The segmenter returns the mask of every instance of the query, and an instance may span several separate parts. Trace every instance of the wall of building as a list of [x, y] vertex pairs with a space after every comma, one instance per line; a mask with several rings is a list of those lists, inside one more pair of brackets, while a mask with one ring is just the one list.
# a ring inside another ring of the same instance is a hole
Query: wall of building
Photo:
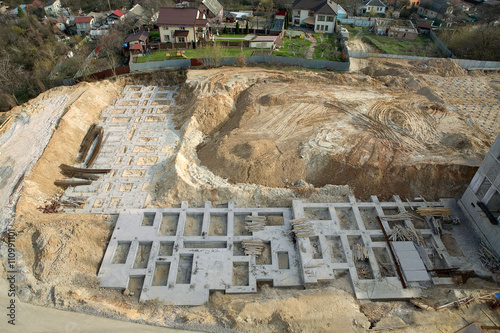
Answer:
[[309, 11], [305, 10], [293, 10], [293, 24], [297, 24], [296, 21], [297, 18], [299, 21], [299, 25], [303, 24], [303, 20], [309, 17]]
[[161, 42], [176, 42], [174, 37], [173, 35], [176, 29], [177, 30], [182, 30], [190, 32], [186, 38], [186, 42], [188, 42], [193, 41], [195, 34], [195, 28], [193, 27], [184, 27], [184, 29], [181, 29], [181, 27], [173, 27], [160, 26], [159, 31]]
[[[320, 32], [333, 33], [336, 21], [336, 17], [326, 15], [315, 15], [315, 32], [319, 33]], [[318, 18], [319, 16], [323, 16], [324, 20], [319, 22]], [[328, 17], [332, 17], [334, 21], [327, 21]], [[322, 27], [323, 25], [323, 29], [319, 29]]]
[[[463, 211], [466, 212], [470, 220], [480, 235], [490, 246], [500, 257], [500, 218], [496, 212], [500, 210], [500, 134], [499, 134], [480, 166], [477, 172], [459, 202]], [[478, 202], [483, 202], [496, 218], [497, 224], [495, 224], [486, 217], [486, 215], [478, 205]]]

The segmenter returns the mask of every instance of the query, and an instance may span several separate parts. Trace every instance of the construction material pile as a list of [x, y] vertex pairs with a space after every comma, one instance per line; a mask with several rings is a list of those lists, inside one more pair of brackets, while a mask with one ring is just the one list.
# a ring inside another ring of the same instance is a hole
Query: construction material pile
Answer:
[[314, 235], [314, 230], [312, 226], [309, 221], [304, 218], [299, 219], [291, 220], [290, 219], [292, 226], [292, 231], [298, 239], [299, 238], [306, 237], [310, 237]]
[[478, 254], [480, 258], [481, 262], [486, 269], [493, 273], [497, 273], [500, 269], [500, 261], [491, 249], [487, 247], [484, 243], [481, 243], [479, 247]]
[[245, 219], [245, 229], [251, 232], [259, 231], [263, 230], [266, 224], [266, 217], [264, 216], [246, 216]]
[[417, 207], [417, 212], [422, 216], [433, 216], [437, 215], [444, 216], [451, 216], [451, 212], [449, 208], [447, 207]]
[[[97, 124], [92, 124], [89, 129], [86, 135], [82, 141], [79, 152], [78, 162], [83, 163], [85, 162], [87, 168], [91, 166], [97, 157], [101, 147], [104, 133], [102, 127], [95, 125]], [[87, 161], [87, 157], [92, 146], [94, 147], [90, 156]], [[95, 141], [95, 147], [94, 145]]]
[[400, 225], [396, 225], [392, 228], [392, 232], [389, 238], [392, 241], [411, 241], [419, 245], [424, 245], [424, 241], [423, 237], [420, 232], [415, 229], [412, 222], [407, 222], [407, 227], [402, 226]]
[[243, 245], [245, 255], [252, 255], [259, 256], [261, 255], [263, 251], [265, 246], [263, 240], [259, 239], [246, 239], [242, 241], [242, 247]]

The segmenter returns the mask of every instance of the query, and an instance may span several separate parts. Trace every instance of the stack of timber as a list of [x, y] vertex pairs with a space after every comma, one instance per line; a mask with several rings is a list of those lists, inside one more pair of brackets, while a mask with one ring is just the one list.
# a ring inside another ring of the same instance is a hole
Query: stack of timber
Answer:
[[94, 144], [95, 141], [96, 143], [92, 152], [86, 163], [86, 167], [90, 167], [96, 159], [101, 147], [103, 139], [104, 134], [103, 129], [95, 124], [92, 124], [82, 142], [80, 147], [78, 161], [81, 162], [85, 162], [90, 150]]
[[245, 219], [245, 229], [251, 232], [259, 231], [263, 230], [266, 224], [266, 217], [264, 216], [246, 216]]
[[259, 239], [246, 239], [242, 241], [242, 246], [244, 250], [245, 255], [252, 255], [259, 256], [261, 255], [263, 251], [265, 246], [263, 240]]
[[419, 245], [424, 245], [424, 241], [423, 237], [420, 232], [415, 229], [412, 222], [408, 222], [406, 228], [400, 225], [396, 225], [392, 228], [392, 232], [389, 238], [392, 241], [411, 241]]
[[293, 232], [297, 238], [309, 237], [314, 236], [314, 230], [312, 226], [309, 221], [304, 218], [299, 219], [291, 220], [290, 221], [292, 225], [292, 231], [290, 232]]
[[94, 169], [78, 168], [66, 165], [67, 164], [60, 164], [61, 173], [69, 177], [73, 177], [78, 179], [69, 179], [59, 180], [55, 181], [55, 185], [63, 187], [85, 185], [90, 185], [93, 180], [99, 179], [100, 175], [108, 173], [112, 170], [110, 169]]
[[451, 216], [451, 212], [449, 208], [447, 207], [419, 207], [418, 206], [417, 211], [421, 216], [432, 216], [436, 215], [447, 216]]

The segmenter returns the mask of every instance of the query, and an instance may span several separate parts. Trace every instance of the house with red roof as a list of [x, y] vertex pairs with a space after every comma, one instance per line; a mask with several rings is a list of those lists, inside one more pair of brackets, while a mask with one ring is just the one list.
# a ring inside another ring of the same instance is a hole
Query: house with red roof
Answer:
[[94, 22], [94, 18], [90, 16], [78, 16], [74, 18], [74, 22], [76, 25], [77, 34], [80, 35], [89, 34], [92, 28], [93, 22]]
[[108, 24], [113, 24], [118, 21], [120, 21], [124, 18], [125, 14], [120, 10], [117, 9], [110, 14], [108, 15], [107, 20]]
[[157, 24], [158, 25], [161, 42], [195, 42], [199, 40], [206, 40], [207, 36], [207, 15], [199, 10], [198, 8], [160, 8]]

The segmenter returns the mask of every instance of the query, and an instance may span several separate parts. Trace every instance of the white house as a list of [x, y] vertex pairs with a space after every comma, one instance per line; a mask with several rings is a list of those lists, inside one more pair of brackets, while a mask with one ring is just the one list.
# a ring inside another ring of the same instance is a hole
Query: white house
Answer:
[[55, 17], [59, 15], [59, 12], [61, 8], [61, 5], [60, 0], [50, 0], [42, 6], [41, 6], [44, 10], [46, 14], [46, 15]]
[[296, 0], [293, 6], [293, 10], [292, 12], [294, 25], [305, 25], [314, 29], [315, 32], [333, 33], [334, 32], [337, 19], [337, 11], [338, 5], [332, 0]]
[[74, 22], [76, 25], [77, 34], [81, 36], [83, 34], [89, 34], [92, 28], [94, 18], [89, 16], [79, 16], [74, 18]]
[[364, 0], [358, 10], [358, 14], [362, 15], [363, 14], [367, 14], [372, 12], [378, 14], [385, 14], [386, 8], [387, 8], [385, 4], [381, 1], [379, 0]]

